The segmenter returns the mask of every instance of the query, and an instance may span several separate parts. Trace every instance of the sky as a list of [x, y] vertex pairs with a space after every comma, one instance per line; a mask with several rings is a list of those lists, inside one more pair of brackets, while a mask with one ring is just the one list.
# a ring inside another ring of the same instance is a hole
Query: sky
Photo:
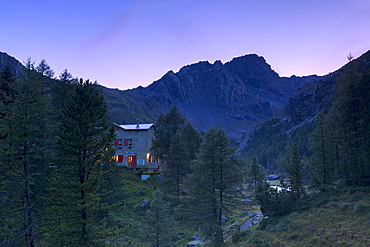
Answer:
[[37, 64], [44, 58], [58, 77], [66, 68], [75, 77], [96, 81], [103, 86], [125, 90], [141, 86], [145, 87], [159, 79], [170, 70], [177, 72], [181, 67], [201, 61], [213, 62], [220, 60], [225, 63], [237, 57], [249, 54], [256, 54], [265, 58], [268, 64], [281, 76], [325, 75], [336, 70], [345, 64], [350, 53], [356, 58], [370, 49], [370, 0], [364, 0], [31, 0], [1, 0], [0, 5], [0, 50], [23, 62], [29, 58]]

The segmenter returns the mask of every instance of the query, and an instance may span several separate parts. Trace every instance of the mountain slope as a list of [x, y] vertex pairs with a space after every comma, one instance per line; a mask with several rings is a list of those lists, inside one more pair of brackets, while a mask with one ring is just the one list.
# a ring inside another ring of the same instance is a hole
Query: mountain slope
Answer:
[[[336, 82], [342, 71], [344, 71], [348, 65], [344, 65], [343, 67], [334, 72], [322, 77], [317, 80], [302, 87], [292, 94], [287, 103], [278, 113], [260, 125], [249, 135], [243, 138], [239, 147], [240, 152], [245, 159], [252, 159], [255, 155], [262, 165], [273, 170], [277, 166], [276, 161], [279, 154], [283, 152], [286, 145], [292, 145], [297, 143], [302, 155], [309, 155], [308, 148], [308, 141], [310, 134], [314, 127], [314, 120], [319, 112], [326, 112], [331, 106]], [[370, 69], [370, 51], [368, 51], [354, 61], [359, 70]]]
[[23, 66], [20, 62], [13, 57], [4, 52], [0, 52], [0, 71], [6, 67], [8, 65], [13, 73], [18, 73], [21, 69]]
[[[218, 60], [213, 64], [205, 61], [183, 67], [176, 73], [169, 71], [159, 80], [154, 82], [146, 88], [140, 87], [130, 90], [120, 91], [119, 94], [113, 90], [105, 90], [111, 109], [114, 113], [115, 121], [121, 122], [127, 120], [119, 117], [128, 114], [116, 108], [112, 100], [114, 94], [116, 95], [115, 102], [122, 102], [133, 98], [140, 109], [151, 114], [146, 118], [156, 117], [155, 108], [160, 112], [166, 112], [175, 104], [185, 116], [200, 130], [205, 130], [212, 126], [219, 126], [225, 128], [230, 137], [237, 139], [241, 133], [251, 130], [255, 125], [262, 122], [276, 113], [286, 104], [291, 93], [296, 91], [300, 87], [317, 80], [319, 76], [297, 77], [281, 77], [268, 65], [263, 57], [253, 54], [235, 58], [230, 62], [223, 64]], [[130, 115], [136, 115], [141, 122], [141, 115], [131, 110]]]

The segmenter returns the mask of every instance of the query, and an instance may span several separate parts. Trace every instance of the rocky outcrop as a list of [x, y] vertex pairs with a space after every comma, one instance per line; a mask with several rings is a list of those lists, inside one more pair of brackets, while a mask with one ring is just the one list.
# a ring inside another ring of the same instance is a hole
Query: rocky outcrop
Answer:
[[13, 57], [9, 56], [7, 53], [1, 52], [0, 53], [0, 71], [6, 67], [8, 65], [13, 73], [18, 73], [23, 67], [23, 65], [17, 60]]
[[[318, 76], [281, 78], [262, 57], [254, 54], [236, 58], [224, 64], [220, 61], [216, 61], [212, 64], [206, 61], [182, 67], [176, 74], [172, 71], [167, 72], [161, 79], [154, 82], [146, 88], [140, 87], [131, 90], [121, 91], [121, 95], [127, 99], [126, 95], [130, 94], [145, 109], [145, 104], [150, 104], [156, 107], [159, 111], [166, 112], [175, 104], [181, 111], [193, 124], [198, 129], [205, 130], [212, 126], [221, 126], [228, 132], [230, 137], [237, 139], [242, 132], [248, 131], [280, 110], [287, 102], [291, 93], [295, 92], [298, 88], [318, 79]], [[109, 90], [104, 90], [109, 99]], [[114, 121], [122, 122], [119, 118]]]

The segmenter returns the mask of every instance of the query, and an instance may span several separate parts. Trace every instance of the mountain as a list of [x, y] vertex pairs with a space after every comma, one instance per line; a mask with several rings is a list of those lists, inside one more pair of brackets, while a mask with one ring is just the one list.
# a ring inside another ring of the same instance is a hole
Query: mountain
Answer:
[[0, 52], [0, 71], [6, 67], [6, 65], [8, 65], [12, 71], [14, 73], [18, 73], [21, 69], [23, 66], [18, 60], [11, 56], [6, 53], [2, 52]]
[[[291, 94], [299, 88], [319, 79], [316, 75], [301, 77], [280, 77], [262, 57], [252, 54], [236, 58], [224, 64], [220, 60], [211, 64], [207, 60], [183, 67], [176, 73], [169, 71], [160, 79], [147, 87], [140, 87], [130, 90], [121, 91], [116, 89], [104, 89], [112, 114], [113, 120], [122, 123], [129, 121], [154, 121], [160, 112], [166, 112], [175, 104], [185, 116], [197, 128], [203, 131], [212, 126], [222, 126], [232, 138], [238, 139], [243, 132], [248, 132], [260, 123], [277, 113], [288, 101]], [[128, 102], [129, 108], [125, 107]]]
[[[347, 68], [347, 64], [337, 70], [327, 75], [318, 78], [314, 81], [300, 88], [292, 94], [286, 104], [280, 111], [270, 118], [256, 127], [250, 134], [242, 138], [238, 147], [241, 155], [248, 160], [256, 156], [262, 165], [273, 170], [277, 167], [276, 161], [280, 153], [283, 153], [286, 145], [292, 146], [297, 143], [302, 156], [309, 156], [308, 144], [308, 140], [314, 127], [314, 121], [319, 112], [326, 112], [330, 109], [333, 98], [336, 82], [343, 71]], [[360, 71], [370, 68], [370, 50], [358, 58], [352, 61]]]
[[[345, 66], [334, 72], [324, 76], [318, 76], [314, 75], [301, 77], [294, 76], [288, 77], [280, 77], [271, 67], [264, 58], [255, 54], [251, 54], [235, 58], [224, 64], [220, 61], [216, 61], [212, 64], [207, 61], [203, 61], [182, 67], [178, 72], [169, 71], [160, 79], [145, 87], [139, 87], [129, 90], [112, 89], [101, 86], [107, 100], [112, 121], [122, 124], [140, 122], [154, 122], [158, 117], [160, 113], [167, 113], [173, 105], [176, 105], [185, 116], [197, 128], [204, 131], [211, 126], [221, 127], [225, 129], [231, 138], [239, 142], [239, 152], [248, 159], [254, 155], [258, 155], [260, 162], [265, 166], [278, 156], [288, 142], [298, 142], [301, 150], [307, 150], [308, 136], [313, 127], [313, 122], [317, 113], [329, 109], [331, 102], [334, 85], [341, 71]], [[4, 53], [0, 53], [0, 69], [9, 64], [14, 72], [18, 71], [23, 66], [16, 59]], [[360, 68], [370, 68], [370, 51], [353, 61], [359, 63]]]
[[[238, 140], [242, 134], [251, 130], [258, 124], [263, 122], [281, 110], [287, 103], [291, 94], [295, 92], [300, 88], [321, 78], [315, 75], [303, 77], [280, 77], [271, 67], [264, 58], [255, 54], [251, 54], [235, 58], [231, 61], [224, 64], [220, 61], [216, 61], [212, 64], [207, 61], [200, 62], [182, 67], [177, 73], [169, 71], [161, 78], [145, 88], [141, 86], [130, 90], [111, 89], [101, 86], [109, 106], [112, 121], [120, 123], [145, 122], [153, 122], [158, 118], [159, 114], [168, 112], [173, 105], [177, 106], [184, 115], [194, 126], [202, 131], [207, 130], [210, 126], [223, 127], [232, 139]], [[14, 58], [5, 53], [0, 53], [0, 69], [4, 68], [7, 63], [15, 73], [19, 71], [23, 65]]]

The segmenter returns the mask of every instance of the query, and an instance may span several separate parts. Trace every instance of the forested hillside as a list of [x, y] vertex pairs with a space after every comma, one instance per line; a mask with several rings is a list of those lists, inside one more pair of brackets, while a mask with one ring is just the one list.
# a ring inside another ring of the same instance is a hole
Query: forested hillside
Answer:
[[[370, 232], [360, 224], [370, 220], [370, 206], [368, 202], [370, 179], [370, 52], [355, 60], [349, 55], [349, 63], [338, 71], [304, 85], [290, 97], [285, 95], [287, 103], [274, 116], [258, 126], [241, 144], [244, 149], [238, 150], [247, 160], [241, 159], [235, 146], [230, 144], [229, 133], [220, 127], [212, 127], [204, 131], [198, 130], [176, 104], [157, 109], [158, 103], [148, 99], [161, 95], [155, 92], [148, 98], [142, 96], [149, 93], [138, 89], [142, 95], [128, 91], [122, 96], [120, 90], [114, 90], [122, 112], [127, 112], [127, 121], [154, 119], [156, 127], [151, 152], [165, 164], [165, 169], [159, 171], [131, 170], [117, 165], [114, 159], [113, 141], [115, 137], [111, 120], [114, 112], [101, 85], [73, 77], [67, 70], [57, 77], [44, 59], [37, 65], [29, 59], [22, 67], [12, 59], [0, 71], [0, 206], [0, 246], [184, 246], [189, 242], [202, 246], [291, 246], [301, 243], [309, 245], [329, 244], [332, 239], [329, 233], [338, 234], [338, 245], [366, 245]], [[337, 230], [323, 230], [322, 221], [315, 220], [316, 216], [338, 222]], [[260, 85], [266, 95], [281, 95], [284, 87], [278, 92], [271, 87]], [[313, 235], [303, 235], [293, 230], [298, 227], [312, 230]], [[205, 63], [199, 66], [207, 71], [211, 65]], [[252, 225], [261, 219], [261, 212], [265, 218], [256, 226]], [[142, 181], [142, 174], [150, 177]], [[343, 229], [342, 225], [348, 226], [350, 230]], [[271, 171], [278, 174], [269, 177]], [[319, 227], [311, 226], [316, 221]], [[261, 66], [271, 72], [269, 67]]]
[[287, 146], [293, 147], [294, 143], [298, 145], [300, 154], [304, 157], [309, 157], [313, 154], [309, 146], [310, 135], [315, 127], [315, 121], [319, 113], [327, 114], [332, 105], [333, 99], [337, 99], [338, 95], [334, 92], [340, 82], [351, 66], [356, 67], [355, 71], [361, 75], [367, 71], [370, 67], [370, 52], [367, 52], [357, 59], [346, 65], [334, 72], [322, 77], [318, 80], [300, 88], [297, 92], [293, 93], [285, 106], [279, 112], [259, 126], [241, 141], [239, 147], [240, 155], [250, 161], [255, 155], [263, 166], [270, 171], [275, 172], [283, 172], [282, 168], [279, 164], [281, 157], [285, 152]]
[[108, 236], [114, 233], [114, 226], [104, 224], [108, 219], [107, 211], [121, 205], [119, 201], [113, 203], [106, 201], [113, 196], [103, 186], [109, 186], [108, 175], [115, 165], [112, 161], [112, 143], [114, 132], [107, 116], [107, 107], [103, 95], [97, 86], [81, 79], [77, 81], [65, 70], [57, 80], [52, 80], [54, 72], [43, 59], [37, 66], [29, 60], [15, 75], [8, 65], [0, 72], [0, 146], [1, 150], [0, 165], [0, 189], [1, 199], [0, 242], [1, 246], [90, 246], [105, 242]]

